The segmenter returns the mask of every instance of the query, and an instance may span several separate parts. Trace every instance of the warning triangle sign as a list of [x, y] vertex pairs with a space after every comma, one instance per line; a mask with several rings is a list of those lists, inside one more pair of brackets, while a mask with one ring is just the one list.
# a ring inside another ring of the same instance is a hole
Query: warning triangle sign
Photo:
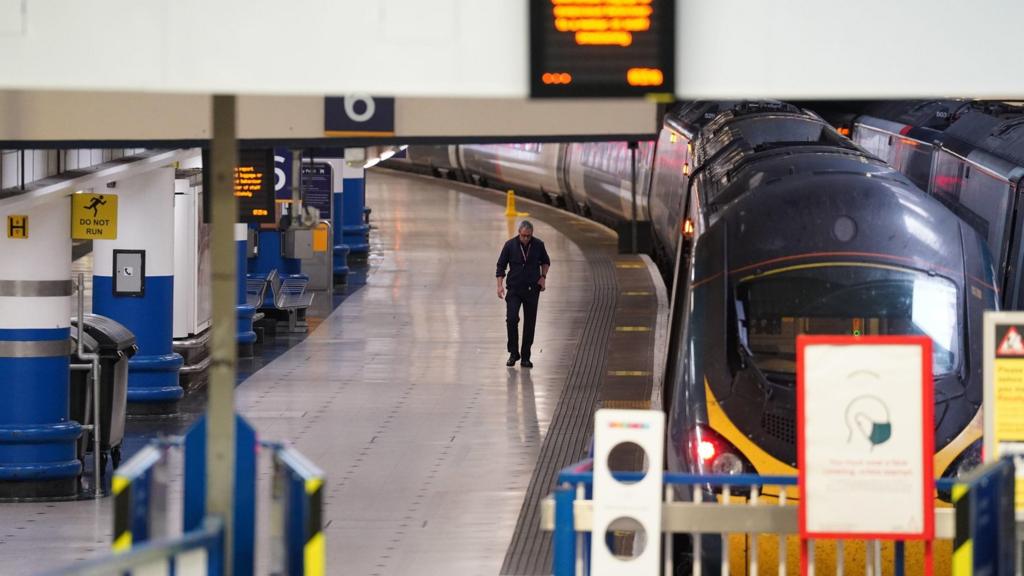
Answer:
[[1006, 333], [998, 347], [997, 351], [997, 355], [1004, 356], [1024, 356], [1024, 339], [1015, 327], [1011, 326]]

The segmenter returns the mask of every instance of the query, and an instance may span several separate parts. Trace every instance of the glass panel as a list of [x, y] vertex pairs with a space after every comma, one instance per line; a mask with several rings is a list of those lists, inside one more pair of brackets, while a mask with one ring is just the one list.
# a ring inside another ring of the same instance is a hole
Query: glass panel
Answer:
[[964, 164], [960, 159], [945, 152], [940, 151], [937, 157], [935, 174], [932, 178], [930, 192], [941, 200], [952, 206], [958, 204], [964, 168]]
[[922, 190], [927, 190], [931, 167], [932, 146], [928, 144], [911, 139], [899, 138], [894, 145], [894, 157], [891, 162], [894, 167], [906, 176], [917, 186]]
[[976, 226], [982, 234], [986, 236], [991, 253], [1001, 260], [1005, 241], [1004, 237], [1012, 189], [1008, 181], [972, 167], [963, 181], [963, 186], [959, 197], [964, 209], [962, 217], [970, 223], [983, 222], [985, 227]]
[[770, 273], [740, 283], [736, 289], [740, 322], [740, 339], [761, 371], [788, 374], [796, 373], [796, 337], [800, 334], [847, 335], [927, 335], [933, 340], [933, 373], [937, 375], [949, 373], [957, 367], [959, 352], [957, 290], [953, 283], [943, 278], [904, 268], [862, 263], [810, 264]]
[[[672, 235], [665, 239], [674, 250], [676, 236], [671, 233], [677, 229], [677, 223], [673, 222], [674, 214], [678, 214], [678, 208], [674, 206], [686, 192], [683, 168], [688, 156], [686, 138], [680, 135], [672, 142], [669, 130], [662, 130], [658, 145], [653, 167], [654, 171], [652, 191], [659, 191], [651, 194], [651, 216], [658, 228]], [[666, 190], [679, 192], [677, 193], [665, 193]]]
[[883, 160], [889, 161], [889, 135], [874, 129], [861, 125], [857, 125], [854, 131], [853, 140], [865, 150]]

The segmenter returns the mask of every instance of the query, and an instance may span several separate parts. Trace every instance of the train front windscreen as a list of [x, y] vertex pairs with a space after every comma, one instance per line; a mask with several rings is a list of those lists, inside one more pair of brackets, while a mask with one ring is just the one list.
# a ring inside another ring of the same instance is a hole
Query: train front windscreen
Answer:
[[738, 332], [741, 348], [767, 378], [793, 382], [796, 371], [796, 337], [801, 334], [834, 335], [927, 335], [933, 341], [933, 374], [937, 377], [957, 370], [960, 354], [959, 322], [957, 288], [953, 282], [940, 276], [891, 265], [852, 262], [823, 264], [813, 263], [786, 267], [740, 280], [736, 287]]

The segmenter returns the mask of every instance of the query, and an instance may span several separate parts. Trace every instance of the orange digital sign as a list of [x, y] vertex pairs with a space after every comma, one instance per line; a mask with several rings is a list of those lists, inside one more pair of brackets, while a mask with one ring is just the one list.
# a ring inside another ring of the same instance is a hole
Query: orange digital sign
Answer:
[[580, 96], [641, 96], [653, 93], [671, 93], [673, 89], [674, 51], [674, 0], [531, 0], [531, 95], [535, 97]]
[[262, 149], [251, 150], [244, 149], [239, 151], [238, 163], [234, 171], [234, 195], [238, 200], [238, 214], [240, 222], [259, 224], [275, 222], [274, 193], [273, 173], [274, 167], [272, 150]]
[[262, 189], [263, 182], [263, 174], [257, 170], [255, 166], [237, 166], [234, 172], [234, 196], [241, 198], [251, 198]]

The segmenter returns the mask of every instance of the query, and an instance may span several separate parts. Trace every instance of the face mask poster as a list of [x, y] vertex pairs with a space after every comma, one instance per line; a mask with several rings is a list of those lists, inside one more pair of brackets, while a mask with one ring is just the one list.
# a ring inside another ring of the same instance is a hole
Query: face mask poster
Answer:
[[800, 507], [799, 526], [802, 539], [849, 539], [930, 540], [934, 531], [933, 484], [933, 412], [932, 343], [927, 336], [799, 336], [798, 341], [798, 455]]

